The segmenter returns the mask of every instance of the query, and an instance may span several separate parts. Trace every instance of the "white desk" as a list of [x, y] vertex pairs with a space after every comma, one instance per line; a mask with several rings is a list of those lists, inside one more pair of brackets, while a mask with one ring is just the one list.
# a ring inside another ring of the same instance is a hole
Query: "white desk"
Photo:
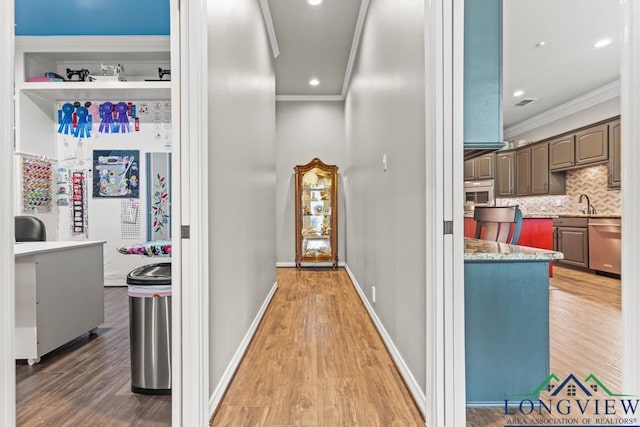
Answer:
[[27, 359], [30, 365], [39, 362], [41, 356], [86, 332], [91, 332], [104, 321], [103, 241], [48, 241], [16, 243], [14, 251], [15, 255], [16, 343], [15, 359]]

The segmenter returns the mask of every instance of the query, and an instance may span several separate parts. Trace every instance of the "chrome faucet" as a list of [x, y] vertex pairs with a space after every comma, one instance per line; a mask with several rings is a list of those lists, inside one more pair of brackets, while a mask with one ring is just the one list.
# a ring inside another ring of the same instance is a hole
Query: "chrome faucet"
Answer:
[[596, 212], [595, 208], [590, 202], [590, 201], [589, 197], [585, 194], [580, 194], [578, 202], [581, 203], [583, 202], [583, 198], [586, 198], [587, 207], [586, 211], [582, 210], [583, 213], [590, 214], [595, 214]]

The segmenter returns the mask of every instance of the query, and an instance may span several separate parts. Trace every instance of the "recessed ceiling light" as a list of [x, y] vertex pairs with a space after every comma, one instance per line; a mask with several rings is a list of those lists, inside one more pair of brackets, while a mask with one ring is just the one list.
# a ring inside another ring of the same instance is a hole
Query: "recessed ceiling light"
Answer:
[[313, 86], [317, 86], [321, 83], [320, 82], [318, 79], [314, 78], [309, 81], [309, 85]]
[[596, 48], [599, 48], [604, 47], [610, 44], [611, 43], [611, 39], [602, 39], [598, 41], [594, 44], [595, 49]]
[[307, 2], [311, 5], [318, 5], [322, 3], [322, 0], [307, 0]]
[[540, 48], [545, 46], [546, 45], [546, 41], [541, 41], [536, 44], [536, 48]]
[[524, 91], [522, 90], [517, 90], [513, 92], [513, 97], [520, 97], [524, 95]]

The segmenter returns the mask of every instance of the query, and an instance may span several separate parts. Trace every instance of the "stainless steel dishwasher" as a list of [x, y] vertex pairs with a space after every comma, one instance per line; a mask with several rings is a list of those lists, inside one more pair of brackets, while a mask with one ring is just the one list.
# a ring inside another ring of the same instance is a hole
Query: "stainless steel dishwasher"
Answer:
[[621, 218], [595, 218], [590, 218], [588, 223], [589, 233], [589, 269], [616, 274], [621, 274]]

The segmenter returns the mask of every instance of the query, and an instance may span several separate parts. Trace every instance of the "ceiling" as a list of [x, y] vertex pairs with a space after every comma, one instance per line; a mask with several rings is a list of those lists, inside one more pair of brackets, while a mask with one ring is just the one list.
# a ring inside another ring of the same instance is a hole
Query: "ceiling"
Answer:
[[[621, 30], [618, 1], [612, 0], [508, 0], [503, 2], [504, 41], [503, 62], [503, 119], [505, 128], [511, 126], [619, 79]], [[306, 0], [260, 0], [268, 5], [273, 26], [272, 41], [277, 41], [275, 66], [276, 70], [276, 91], [280, 99], [323, 96], [336, 97], [344, 96], [355, 53], [363, 19], [369, 0], [325, 0], [318, 6], [309, 5]], [[612, 42], [609, 46], [595, 50], [592, 44], [603, 38], [609, 38]], [[535, 98], [535, 101], [521, 107], [514, 106], [524, 98]], [[317, 86], [309, 86], [309, 80], [316, 77], [321, 83]], [[518, 98], [512, 96], [516, 89], [524, 90], [524, 95]], [[545, 47], [535, 47], [540, 41], [545, 41]]]

